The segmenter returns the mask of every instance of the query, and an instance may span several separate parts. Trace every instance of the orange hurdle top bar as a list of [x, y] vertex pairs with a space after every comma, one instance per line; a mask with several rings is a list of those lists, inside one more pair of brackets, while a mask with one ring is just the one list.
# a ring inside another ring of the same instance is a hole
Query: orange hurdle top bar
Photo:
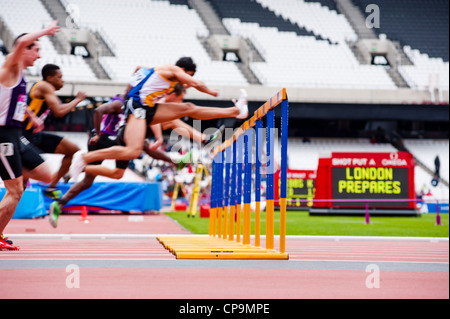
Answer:
[[240, 136], [247, 130], [255, 126], [256, 121], [264, 117], [268, 112], [276, 107], [282, 103], [282, 101], [287, 100], [287, 96], [285, 87], [275, 95], [258, 109], [255, 111], [253, 116], [241, 125], [236, 131], [231, 138], [227, 140], [222, 144], [216, 147], [213, 152], [214, 156], [219, 152], [223, 152], [226, 148], [231, 146], [237, 139]]

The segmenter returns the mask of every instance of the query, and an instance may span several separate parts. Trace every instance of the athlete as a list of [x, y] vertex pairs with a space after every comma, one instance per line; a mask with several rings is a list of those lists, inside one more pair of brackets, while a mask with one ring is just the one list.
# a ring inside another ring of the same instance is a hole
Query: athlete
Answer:
[[[122, 120], [123, 114], [122, 108], [124, 101], [123, 95], [115, 95], [109, 102], [104, 104], [97, 108], [94, 114], [94, 131], [88, 142], [88, 150], [91, 151], [111, 147], [117, 145], [117, 133], [119, 124]], [[83, 180], [72, 185], [66, 193], [59, 199], [50, 204], [49, 213], [49, 222], [56, 229], [58, 220], [61, 213], [61, 209], [71, 200], [83, 191], [91, 187], [95, 179], [98, 174], [91, 174], [87, 167]], [[108, 170], [107, 176], [113, 178], [121, 178], [129, 163], [128, 161], [116, 161], [116, 167], [114, 170], [104, 167]], [[88, 168], [93, 167], [101, 166], [102, 161], [92, 163]]]
[[[95, 149], [103, 149], [117, 145], [125, 146], [123, 139], [124, 127], [117, 128], [120, 124], [123, 113], [124, 99], [117, 95], [112, 102], [103, 105], [97, 109], [94, 115], [95, 136], [90, 139], [89, 145], [94, 145], [106, 135], [111, 139], [118, 135], [117, 142], [101, 143], [102, 146]], [[200, 132], [189, 125], [178, 119], [170, 122], [162, 123], [162, 130], [172, 129], [176, 131], [181, 135], [192, 139], [203, 144], [209, 144], [222, 134], [225, 127], [223, 126], [217, 130], [214, 134], [208, 135]], [[143, 151], [156, 160], [162, 160], [181, 170], [190, 160], [192, 153], [190, 152], [177, 163], [164, 153], [158, 150], [152, 150], [149, 142], [145, 139]], [[113, 169], [97, 164], [92, 163], [85, 167], [85, 172], [95, 176], [100, 175], [114, 179], [121, 179], [126, 169]], [[181, 84], [177, 83], [173, 89], [175, 90], [164, 97], [164, 101], [170, 103], [181, 103], [184, 99], [187, 90]], [[100, 130], [101, 119], [103, 119], [103, 129]], [[150, 137], [152, 133], [148, 132], [146, 137]], [[94, 148], [89, 149], [94, 150]]]
[[12, 52], [7, 56], [4, 63], [0, 68], [0, 176], [6, 188], [6, 193], [0, 203], [0, 250], [16, 250], [20, 249], [3, 235], [4, 230], [10, 221], [15, 211], [24, 191], [23, 180], [23, 174], [22, 151], [20, 138], [22, 133], [23, 122], [26, 111], [26, 82], [24, 76], [24, 70], [28, 67], [33, 66], [35, 61], [40, 58], [39, 51], [39, 44], [37, 41], [40, 37], [48, 35], [53, 35], [59, 31], [57, 21], [53, 21], [50, 26], [34, 33], [20, 35], [15, 41]]
[[[234, 106], [227, 108], [205, 107], [198, 106], [191, 103], [173, 103], [161, 102], [162, 98], [172, 91], [178, 82], [187, 87], [192, 87], [201, 92], [217, 97], [219, 92], [211, 89], [202, 82], [193, 78], [196, 67], [191, 58], [181, 58], [175, 65], [164, 65], [152, 68], [139, 68], [134, 74], [129, 83], [131, 87], [126, 104], [126, 125], [124, 131], [124, 146], [116, 146], [106, 149], [84, 153], [76, 152], [70, 171], [71, 177], [76, 179], [88, 163], [106, 159], [127, 160], [135, 159], [141, 154], [146, 137], [147, 127], [153, 126], [160, 130], [161, 123], [172, 121], [186, 116], [201, 120], [235, 117], [239, 119], [248, 118], [247, 96], [241, 90], [241, 96]], [[156, 149], [163, 143], [158, 140], [150, 145], [150, 149]]]
[[[94, 116], [94, 135], [89, 139], [88, 146], [89, 151], [107, 148], [116, 145], [120, 145], [121, 140], [117, 141], [117, 132], [123, 116], [123, 106], [125, 101], [122, 95], [117, 95], [108, 103], [104, 104], [96, 109]], [[116, 167], [113, 169], [106, 167], [100, 165], [101, 161], [98, 162], [92, 163], [85, 168], [85, 175], [83, 180], [71, 186], [67, 193], [60, 199], [51, 203], [49, 211], [49, 221], [52, 226], [56, 228], [63, 207], [71, 200], [83, 191], [91, 187], [96, 177], [100, 175], [115, 179], [121, 179], [130, 161], [116, 161]], [[179, 133], [197, 140], [204, 143], [209, 143], [222, 134], [224, 126], [215, 133], [209, 136], [199, 132], [180, 120], [168, 123], [164, 123], [165, 128], [182, 129]], [[149, 144], [146, 140], [143, 151], [152, 157], [152, 158], [165, 161], [180, 169], [186, 165], [190, 159], [190, 154], [180, 160], [178, 164], [164, 153], [157, 150], [150, 150]], [[182, 85], [177, 84], [173, 92], [166, 96], [166, 102], [178, 102], [183, 101], [186, 90]]]
[[75, 99], [68, 103], [61, 103], [55, 92], [61, 89], [64, 85], [64, 81], [59, 66], [52, 64], [46, 64], [42, 69], [42, 76], [43, 80], [34, 84], [29, 91], [27, 102], [29, 111], [25, 118], [25, 122], [24, 137], [42, 153], [60, 154], [64, 155], [59, 169], [49, 186], [45, 189], [44, 194], [49, 197], [54, 199], [60, 196], [60, 191], [57, 191], [56, 186], [60, 179], [65, 176], [69, 170], [72, 160], [73, 155], [79, 150], [78, 146], [68, 140], [58, 135], [40, 131], [34, 128], [31, 119], [33, 113], [35, 117], [34, 122], [39, 121], [43, 122], [50, 111], [57, 117], [62, 117], [67, 114], [86, 98], [85, 92], [78, 92]]

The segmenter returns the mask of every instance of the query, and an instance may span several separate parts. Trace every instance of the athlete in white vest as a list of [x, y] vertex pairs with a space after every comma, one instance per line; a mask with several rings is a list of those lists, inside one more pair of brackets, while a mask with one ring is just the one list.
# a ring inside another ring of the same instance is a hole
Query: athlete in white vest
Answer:
[[201, 92], [217, 97], [219, 91], [208, 88], [203, 82], [192, 78], [197, 67], [190, 57], [185, 57], [178, 60], [176, 65], [164, 65], [151, 68], [138, 67], [129, 82], [128, 99], [126, 103], [126, 112], [127, 120], [124, 132], [124, 138], [125, 146], [115, 146], [110, 148], [84, 153], [79, 152], [74, 155], [70, 172], [71, 177], [76, 180], [87, 164], [107, 159], [124, 160], [133, 160], [141, 154], [146, 136], [147, 128], [151, 128], [156, 138], [155, 142], [150, 145], [150, 149], [155, 150], [162, 144], [161, 123], [172, 121], [186, 116], [199, 120], [208, 120], [220, 118], [233, 118], [244, 119], [248, 117], [247, 93], [241, 89], [241, 96], [234, 106], [226, 108], [198, 106], [192, 103], [168, 103], [164, 101], [163, 97], [172, 92], [176, 84], [180, 83], [186, 87], [191, 87]]

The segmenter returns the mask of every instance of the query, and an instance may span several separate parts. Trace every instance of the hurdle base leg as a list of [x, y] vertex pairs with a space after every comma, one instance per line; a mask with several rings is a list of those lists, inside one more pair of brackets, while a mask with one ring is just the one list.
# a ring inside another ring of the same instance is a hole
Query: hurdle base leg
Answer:
[[228, 259], [251, 260], [288, 260], [290, 256], [286, 253], [281, 253], [273, 252], [275, 253], [267, 252], [256, 253], [236, 252], [180, 252], [175, 254], [177, 259]]
[[238, 259], [281, 260], [288, 260], [289, 256], [287, 253], [281, 252], [271, 249], [266, 249], [259, 247], [232, 242], [219, 238], [207, 236], [182, 236], [178, 237], [162, 236], [157, 238], [162, 245], [178, 259]]

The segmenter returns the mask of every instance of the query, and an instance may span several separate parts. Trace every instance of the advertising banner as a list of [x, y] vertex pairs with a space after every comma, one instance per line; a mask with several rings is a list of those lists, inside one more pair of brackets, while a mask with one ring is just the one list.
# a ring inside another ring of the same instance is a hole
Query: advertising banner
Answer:
[[414, 208], [416, 203], [396, 200], [415, 199], [414, 180], [414, 160], [412, 154], [405, 152], [393, 152], [391, 153], [332, 153], [331, 158], [320, 158], [316, 184], [316, 199], [330, 199], [337, 200], [328, 203], [324, 202], [316, 203], [315, 207], [328, 207], [332, 208], [347, 207], [365, 207], [365, 200], [373, 199], [377, 201], [369, 202], [370, 208]]

